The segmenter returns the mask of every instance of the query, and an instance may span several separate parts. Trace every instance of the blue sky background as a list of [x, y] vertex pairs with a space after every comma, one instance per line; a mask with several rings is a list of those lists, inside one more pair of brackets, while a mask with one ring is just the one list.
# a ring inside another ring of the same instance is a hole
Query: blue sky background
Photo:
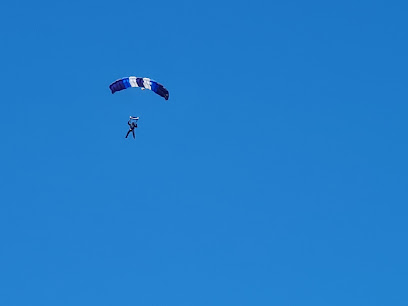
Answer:
[[[408, 5], [406, 1], [228, 1], [224, 0], [192, 1], [37, 1], [3, 1], [0, 5], [1, 48], [0, 163], [0, 300], [1, 306], [54, 305], [238, 305], [408, 305], [407, 188], [408, 154], [407, 137]], [[151, 92], [131, 89], [112, 95], [108, 87], [113, 80], [130, 75], [154, 78], [170, 90], [168, 102]], [[141, 116], [136, 139], [125, 139], [128, 115]]]

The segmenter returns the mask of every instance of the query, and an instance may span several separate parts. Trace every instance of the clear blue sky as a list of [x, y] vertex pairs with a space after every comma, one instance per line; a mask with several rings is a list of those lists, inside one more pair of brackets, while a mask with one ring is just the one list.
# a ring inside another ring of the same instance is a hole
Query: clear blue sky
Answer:
[[[408, 5], [406, 1], [299, 1], [228, 1], [224, 0], [192, 1], [21, 1], [3, 1], [0, 6], [1, 45], [0, 50], [1, 115], [0, 189], [0, 305], [8, 306], [209, 305], [280, 305], [341, 306], [408, 305], [408, 230], [407, 59]], [[168, 102], [151, 92], [131, 89], [111, 95], [108, 85], [116, 79], [130, 75], [153, 78], [166, 86], [171, 94]], [[140, 116], [136, 139], [125, 139], [128, 115]]]

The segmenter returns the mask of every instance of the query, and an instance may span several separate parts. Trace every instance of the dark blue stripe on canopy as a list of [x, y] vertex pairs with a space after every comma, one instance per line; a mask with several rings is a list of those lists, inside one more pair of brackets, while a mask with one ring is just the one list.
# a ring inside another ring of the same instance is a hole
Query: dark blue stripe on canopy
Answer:
[[136, 80], [137, 85], [140, 87], [144, 87], [143, 78], [141, 78], [137, 77]]
[[109, 86], [110, 90], [111, 88], [112, 94], [116, 92], [116, 91], [120, 91], [121, 90], [126, 89], [126, 88], [122, 80], [118, 80], [116, 81]]

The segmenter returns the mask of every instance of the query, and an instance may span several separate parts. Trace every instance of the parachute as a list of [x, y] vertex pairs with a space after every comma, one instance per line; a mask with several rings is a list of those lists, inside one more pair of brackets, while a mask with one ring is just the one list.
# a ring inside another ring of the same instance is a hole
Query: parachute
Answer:
[[114, 81], [109, 87], [112, 93], [113, 94], [118, 91], [126, 89], [130, 87], [139, 87], [143, 90], [144, 89], [148, 89], [154, 92], [166, 100], [170, 99], [169, 98], [169, 92], [164, 86], [159, 83], [148, 78], [144, 78], [131, 76], [131, 77], [124, 78]]

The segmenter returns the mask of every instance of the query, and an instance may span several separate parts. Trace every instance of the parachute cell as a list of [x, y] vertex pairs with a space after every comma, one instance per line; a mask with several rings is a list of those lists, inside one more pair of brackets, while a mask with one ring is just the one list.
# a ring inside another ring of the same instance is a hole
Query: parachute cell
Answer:
[[159, 83], [148, 78], [143, 78], [131, 76], [131, 77], [124, 78], [114, 81], [109, 87], [111, 90], [112, 94], [119, 91], [126, 89], [130, 87], [139, 87], [143, 89], [148, 89], [154, 92], [167, 100], [169, 99], [169, 92], [164, 86]]

